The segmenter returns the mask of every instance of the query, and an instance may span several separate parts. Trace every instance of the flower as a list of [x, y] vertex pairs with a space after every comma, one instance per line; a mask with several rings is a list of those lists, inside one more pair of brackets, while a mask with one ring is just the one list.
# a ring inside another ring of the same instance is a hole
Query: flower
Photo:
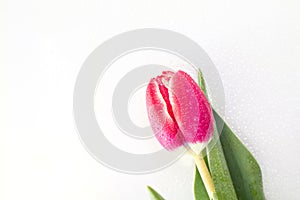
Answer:
[[153, 131], [157, 139], [164, 148], [168, 150], [172, 150], [180, 146], [190, 143], [201, 143], [209, 141], [213, 133], [213, 116], [211, 107], [205, 95], [194, 80], [186, 73], [182, 71], [174, 72], [168, 71], [164, 71], [161, 75], [151, 79], [147, 87], [146, 94], [146, 102], [149, 120]]

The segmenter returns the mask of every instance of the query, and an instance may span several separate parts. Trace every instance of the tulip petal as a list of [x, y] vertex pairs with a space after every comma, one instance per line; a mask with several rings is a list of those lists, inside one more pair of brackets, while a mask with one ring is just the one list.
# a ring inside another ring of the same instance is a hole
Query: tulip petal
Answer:
[[168, 88], [164, 85], [169, 83], [170, 78], [168, 74], [164, 74], [152, 79], [148, 85], [146, 92], [146, 102], [149, 120], [153, 131], [157, 139], [164, 148], [168, 150], [171, 150], [182, 145], [183, 143], [180, 137], [181, 133], [175, 119], [169, 99]]
[[173, 110], [176, 121], [184, 137], [184, 140], [189, 143], [206, 142], [210, 139], [213, 132], [213, 124], [212, 111], [209, 103], [205, 95], [194, 80], [186, 73], [182, 71], [177, 71], [172, 77], [170, 81], [170, 97]]

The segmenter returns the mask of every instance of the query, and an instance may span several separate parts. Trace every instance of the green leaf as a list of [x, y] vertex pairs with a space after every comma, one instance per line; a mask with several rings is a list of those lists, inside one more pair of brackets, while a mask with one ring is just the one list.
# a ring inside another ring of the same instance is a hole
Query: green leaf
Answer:
[[161, 195], [152, 188], [149, 186], [147, 186], [148, 191], [150, 192], [151, 198], [153, 200], [165, 200]]
[[194, 194], [195, 200], [210, 200], [206, 190], [204, 184], [200, 175], [196, 166], [195, 171], [194, 188]]
[[[218, 200], [237, 200], [237, 198], [229, 170], [227, 166], [226, 160], [223, 151], [222, 146], [219, 139], [217, 129], [215, 124], [214, 133], [214, 135], [212, 139], [207, 148], [207, 149], [211, 149], [208, 152], [208, 160], [210, 172], [214, 183], [216, 192], [218, 197]], [[212, 147], [209, 145], [213, 145]]]
[[[256, 160], [248, 150], [242, 143], [235, 135], [229, 127], [215, 110], [213, 110], [214, 114], [215, 122], [215, 131], [213, 140], [217, 140], [211, 143], [217, 142], [213, 148], [208, 154], [210, 165], [210, 171], [212, 175], [215, 185], [219, 199], [230, 199], [235, 197], [226, 197], [227, 194], [220, 192], [224, 185], [222, 182], [227, 182], [224, 180], [226, 179], [222, 180], [224, 176], [228, 178], [228, 170], [230, 175], [234, 188], [237, 198], [241, 200], [265, 200], [264, 192], [263, 191], [262, 176], [260, 168]], [[199, 85], [206, 95], [205, 82], [202, 75], [201, 71], [199, 69], [198, 73]], [[221, 130], [221, 134], [219, 139], [216, 137]], [[219, 167], [224, 169], [219, 172], [217, 170]], [[220, 172], [221, 176], [218, 178], [219, 174]]]
[[207, 92], [205, 84], [205, 79], [204, 81], [203, 75], [200, 69], [198, 71], [198, 84], [199, 86], [206, 96], [207, 96]]
[[219, 115], [214, 110], [214, 116], [217, 123], [224, 126], [221, 133], [220, 138], [227, 163], [235, 189], [238, 199], [245, 200], [264, 200], [265, 198], [263, 190], [262, 177], [261, 170], [256, 160], [248, 150], [235, 135], [229, 127]]
[[[216, 124], [216, 122], [214, 122], [214, 132], [213, 137], [207, 148], [207, 156], [208, 160], [209, 168], [215, 187], [216, 192], [218, 197], [218, 200], [237, 200], [237, 198], [234, 187], [229, 170], [227, 166], [226, 160], [223, 151], [221, 143], [218, 136], [219, 136], [218, 130]], [[207, 92], [204, 79], [201, 71], [199, 69], [198, 72], [198, 80], [199, 86], [206, 96], [207, 96]]]

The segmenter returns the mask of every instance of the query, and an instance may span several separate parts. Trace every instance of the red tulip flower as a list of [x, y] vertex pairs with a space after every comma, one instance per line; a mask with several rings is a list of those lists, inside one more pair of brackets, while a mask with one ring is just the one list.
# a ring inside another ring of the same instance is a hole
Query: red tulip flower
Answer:
[[206, 96], [194, 80], [186, 73], [182, 71], [179, 71], [175, 73], [170, 71], [164, 71], [161, 75], [151, 79], [146, 90], [146, 102], [149, 120], [152, 128], [157, 139], [164, 148], [168, 150], [172, 150], [182, 145], [207, 142], [211, 138], [213, 131], [213, 119], [212, 110]]
[[208, 193], [210, 199], [217, 200], [214, 184], [205, 162], [201, 154], [195, 152], [190, 148], [189, 144], [208, 142], [213, 134], [214, 120], [211, 107], [204, 93], [193, 79], [186, 73], [182, 71], [175, 72], [165, 71], [161, 75], [151, 79], [146, 90], [146, 102], [149, 120], [152, 128], [157, 139], [164, 148], [168, 150], [172, 150], [181, 146], [185, 146], [194, 159]]

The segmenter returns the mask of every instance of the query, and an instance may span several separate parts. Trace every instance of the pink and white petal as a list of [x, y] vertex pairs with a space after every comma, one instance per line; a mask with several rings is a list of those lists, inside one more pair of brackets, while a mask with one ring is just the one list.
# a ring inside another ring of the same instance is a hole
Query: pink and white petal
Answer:
[[174, 116], [171, 116], [169, 112], [171, 107], [170, 102], [164, 100], [168, 98], [168, 92], [165, 86], [159, 84], [160, 80], [155, 79], [151, 79], [150, 83], [148, 85], [146, 92], [146, 102], [149, 120], [151, 126], [156, 138], [165, 149], [170, 150], [174, 149], [184, 144], [180, 138], [180, 130], [175, 120], [174, 122]]
[[189, 75], [182, 71], [178, 71], [170, 80], [170, 90], [171, 102], [175, 118], [180, 129], [184, 137], [186, 142], [191, 143], [201, 142], [205, 142], [209, 140], [213, 132], [213, 120], [212, 111], [209, 103], [207, 99], [202, 91], [197, 84]]

